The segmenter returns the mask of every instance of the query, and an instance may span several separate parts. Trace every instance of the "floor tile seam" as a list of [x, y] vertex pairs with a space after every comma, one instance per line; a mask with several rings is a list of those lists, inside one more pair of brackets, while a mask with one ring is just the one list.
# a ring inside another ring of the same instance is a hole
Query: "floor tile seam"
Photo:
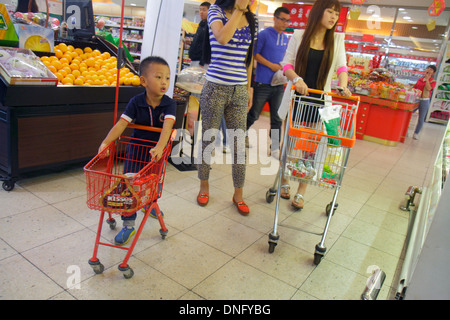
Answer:
[[[37, 270], [54, 284], [62, 290], [62, 291], [54, 295], [56, 295], [60, 294], [66, 290], [56, 281], [45, 272], [38, 266], [31, 261], [31, 260], [24, 256], [21, 252], [17, 252], [18, 257], [19, 256], [32, 266], [33, 268]], [[47, 298], [48, 299], [52, 297]], [[24, 252], [26, 252], [25, 250]]]
[[[354, 241], [359, 244], [371, 248], [375, 250], [377, 250], [385, 254], [387, 254], [393, 258], [397, 259], [398, 260], [402, 260], [401, 256], [402, 254], [401, 252], [399, 256], [393, 254], [390, 252], [383, 250], [380, 249], [367, 244], [367, 243], [362, 242], [355, 239], [349, 237], [343, 234], [340, 236], [349, 240]], [[403, 249], [402, 250], [403, 252]]]
[[[50, 206], [52, 205], [46, 202], [42, 206], [40, 205], [36, 207], [29, 209], [28, 209], [25, 211], [17, 212], [10, 215], [0, 217], [0, 220], [6, 218], [11, 218], [17, 215], [28, 213], [30, 213], [35, 210], [41, 209], [45, 207], [50, 205]], [[40, 200], [42, 200], [41, 198]], [[43, 201], [45, 201], [44, 199]]]
[[[387, 232], [389, 232], [400, 236], [407, 237], [407, 232], [406, 230], [406, 234], [399, 233], [388, 229], [383, 226], [378, 225], [373, 223], [369, 221], [366, 221], [360, 218], [358, 218], [359, 210], [358, 212], [355, 216], [352, 221], [347, 227], [355, 220], [358, 220], [359, 222], [366, 223], [372, 226]], [[386, 214], [391, 214], [395, 216], [403, 218], [402, 217], [402, 216], [396, 214], [388, 211], [382, 210], [384, 209], [378, 209], [388, 213]], [[368, 204], [364, 204], [369, 206], [371, 206]]]
[[[300, 290], [303, 292], [307, 293], [307, 294], [312, 296], [319, 300], [329, 300], [327, 299], [323, 299], [319, 297], [315, 296], [311, 293], [303, 289], [302, 288], [305, 283], [312, 277], [314, 273], [320, 266], [320, 264], [319, 263], [314, 269], [308, 276], [304, 281], [302, 285], [297, 289]], [[327, 260], [327, 262], [340, 267], [354, 274], [365, 277], [362, 275], [360, 273], [350, 269], [347, 267], [339, 264], [333, 261]], [[326, 255], [322, 258], [322, 262], [323, 262], [327, 255], [325, 254]], [[363, 292], [364, 288], [361, 288], [361, 293]], [[343, 299], [339, 299], [337, 300], [341, 300]]]
[[[248, 263], [240, 257], [245, 250], [242, 252], [233, 259], [235, 259], [259, 271], [269, 276], [286, 284], [293, 288], [298, 289], [299, 289], [306, 279], [306, 278], [299, 284], [297, 284], [293, 285], [293, 284], [275, 276], [259, 268], [258, 267]], [[311, 258], [313, 256], [312, 253], [296, 246], [288, 242], [284, 241], [280, 239], [279, 241], [285, 243], [285, 244], [293, 247], [296, 249], [301, 251], [302, 253], [311, 254]], [[251, 245], [253, 245], [262, 239], [260, 238]]]
[[371, 205], [366, 203], [367, 204], [364, 204], [358, 212], [353, 218], [365, 223], [367, 223], [374, 226], [389, 232], [392, 232], [396, 234], [401, 235], [406, 237], [407, 235], [407, 231], [406, 229], [406, 234], [399, 233], [388, 229], [382, 226], [380, 226], [369, 221], [364, 220], [360, 218], [358, 218], [360, 211], [363, 207], [369, 207], [382, 211], [388, 215], [391, 215], [395, 217], [402, 218], [408, 221], [409, 223], [409, 218], [407, 218], [403, 216], [399, 213], [399, 214], [382, 209], [372, 206]]
[[[132, 257], [140, 262], [166, 277], [175, 283], [176, 283], [185, 289], [189, 292], [190, 290], [191, 292], [192, 288], [190, 288], [174, 279], [168, 274], [167, 274], [163, 271], [156, 268], [150, 265], [141, 259], [137, 257], [133, 254]], [[182, 294], [177, 298], [174, 300], [178, 300], [179, 299], [187, 293], [187, 292], [186, 292]], [[125, 278], [124, 280], [126, 281]]]

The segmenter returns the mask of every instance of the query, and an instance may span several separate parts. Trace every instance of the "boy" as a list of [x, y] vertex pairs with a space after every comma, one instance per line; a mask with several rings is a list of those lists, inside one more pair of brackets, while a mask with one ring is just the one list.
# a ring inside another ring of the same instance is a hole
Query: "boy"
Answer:
[[[165, 147], [170, 138], [175, 121], [176, 109], [176, 102], [165, 94], [169, 88], [170, 80], [170, 70], [168, 64], [163, 58], [152, 56], [142, 60], [140, 64], [140, 79], [141, 85], [145, 88], [144, 92], [137, 95], [130, 100], [124, 112], [121, 116], [119, 120], [110, 131], [99, 148], [99, 153], [112, 142], [119, 138], [130, 122], [134, 122], [136, 124], [162, 128], [162, 133], [135, 129], [131, 137], [153, 141], [158, 141], [155, 146], [151, 149], [150, 154], [152, 159], [160, 160]], [[134, 225], [136, 217], [135, 213], [128, 217], [122, 216], [123, 224], [123, 229], [115, 236], [115, 245], [125, 245], [135, 233]], [[139, 168], [128, 169], [126, 163], [124, 166], [124, 173], [131, 172], [138, 172]], [[131, 148], [127, 149], [127, 156], [131, 158], [133, 157]]]

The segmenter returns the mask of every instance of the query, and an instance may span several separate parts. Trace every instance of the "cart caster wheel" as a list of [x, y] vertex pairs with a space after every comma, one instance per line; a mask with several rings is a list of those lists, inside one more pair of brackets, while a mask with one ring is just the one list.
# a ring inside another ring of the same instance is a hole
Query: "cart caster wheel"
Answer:
[[271, 233], [269, 235], [269, 242], [268, 240], [269, 246], [269, 250], [268, 248], [269, 253], [273, 253], [275, 248], [277, 244], [278, 238], [279, 240], [279, 235], [275, 235]]
[[128, 266], [128, 265], [124, 268], [119, 265], [118, 269], [122, 272], [125, 279], [129, 279], [133, 277], [134, 273], [133, 269]]
[[165, 231], [161, 230], [160, 229], [161, 238], [164, 240], [166, 237], [168, 233], [168, 230]]
[[269, 253], [273, 253], [277, 244], [278, 243], [270, 242], [269, 243], [269, 247], [268, 251]]
[[321, 261], [322, 257], [323, 259], [323, 254], [318, 253], [314, 253], [314, 263], [315, 265], [319, 265]]
[[13, 181], [4, 181], [2, 185], [3, 189], [8, 192], [13, 190], [15, 186], [15, 182]]
[[[331, 203], [329, 203], [328, 205], [327, 203], [326, 210], [326, 215], [329, 216], [331, 211]], [[333, 216], [335, 212], [338, 206], [338, 205], [336, 202], [334, 208], [333, 212]]]
[[272, 203], [276, 194], [276, 190], [270, 189], [266, 192], [266, 202], [268, 203]]
[[326, 249], [325, 247], [321, 247], [318, 243], [315, 247], [314, 258], [314, 263], [315, 265], [319, 265], [322, 259], [323, 258], [326, 251]]
[[115, 219], [111, 218], [111, 219], [112, 220], [108, 219], [106, 221], [109, 226], [111, 230], [115, 230], [116, 226], [116, 222]]
[[104, 265], [99, 262], [101, 261], [97, 260], [96, 262], [91, 262], [93, 261], [89, 260], [89, 264], [90, 264], [92, 268], [96, 275], [97, 274], [102, 274], [104, 270]]

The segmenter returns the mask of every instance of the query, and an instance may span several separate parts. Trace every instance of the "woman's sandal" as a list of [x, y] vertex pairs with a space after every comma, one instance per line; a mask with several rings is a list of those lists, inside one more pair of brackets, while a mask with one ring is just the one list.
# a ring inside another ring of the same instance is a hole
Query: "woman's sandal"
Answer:
[[207, 192], [203, 193], [199, 193], [197, 197], [197, 203], [201, 206], [203, 207], [207, 205], [209, 201], [209, 193], [205, 193]]
[[283, 184], [285, 185], [281, 185], [281, 192], [280, 194], [281, 198], [286, 199], [290, 199], [290, 185], [288, 184]]
[[233, 195], [233, 202], [236, 206], [238, 210], [238, 212], [242, 215], [247, 216], [249, 213], [249, 207], [244, 203], [246, 202], [242, 201], [236, 202]]
[[303, 205], [301, 206], [298, 205], [298, 203], [300, 200], [304, 201], [303, 195], [299, 193], [295, 193], [297, 194], [295, 195], [292, 204], [291, 202], [292, 207], [293, 207], [297, 210], [301, 210], [303, 209]]

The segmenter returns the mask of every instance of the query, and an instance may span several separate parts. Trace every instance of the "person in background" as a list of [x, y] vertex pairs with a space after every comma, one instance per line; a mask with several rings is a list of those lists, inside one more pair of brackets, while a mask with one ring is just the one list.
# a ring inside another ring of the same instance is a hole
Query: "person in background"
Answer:
[[16, 12], [20, 12], [25, 13], [29, 12], [38, 13], [39, 11], [38, 4], [37, 6], [36, 0], [18, 0], [16, 10]]
[[[347, 87], [348, 81], [348, 74], [346, 64], [346, 57], [344, 39], [346, 34], [340, 33], [335, 33], [335, 29], [340, 13], [341, 6], [338, 0], [316, 0], [309, 14], [307, 25], [305, 30], [295, 30], [286, 50], [286, 54], [282, 62], [284, 73], [296, 88], [296, 92], [301, 95], [305, 95], [317, 98], [321, 96], [312, 93], [308, 93], [308, 88], [331, 92], [331, 80], [334, 72], [336, 69], [339, 84], [343, 89], [343, 96], [351, 96], [351, 93]], [[307, 184], [300, 181], [297, 191], [291, 204], [294, 208], [299, 210], [303, 208], [304, 200]], [[313, 123], [318, 121], [319, 118], [317, 108], [305, 109], [305, 117], [302, 121]], [[280, 196], [286, 199], [290, 199], [288, 179], [283, 177]], [[292, 113], [295, 113], [295, 105]]]
[[[170, 71], [168, 63], [162, 57], [151, 56], [142, 60], [140, 64], [140, 76], [141, 84], [145, 89], [145, 91], [131, 98], [124, 112], [121, 116], [119, 120], [110, 131], [101, 144], [98, 151], [99, 154], [112, 142], [119, 138], [129, 123], [162, 128], [161, 132], [150, 131], [135, 129], [133, 131], [132, 138], [148, 140], [146, 141], [138, 140], [134, 143], [130, 143], [124, 163], [123, 173], [136, 173], [152, 159], [160, 160], [164, 150], [171, 136], [176, 117], [176, 102], [165, 94], [169, 88], [170, 82]], [[114, 240], [116, 245], [123, 245], [127, 243], [135, 233], [134, 227], [137, 214], [135, 213], [130, 216], [121, 216], [123, 223], [123, 228], [116, 236]], [[140, 147], [133, 147], [137, 144], [145, 144], [151, 146], [150, 154], [144, 155], [138, 155]], [[149, 214], [155, 217], [156, 213], [153, 211]]]
[[436, 71], [436, 67], [434, 65], [430, 65], [426, 68], [424, 77], [420, 78], [413, 87], [422, 91], [422, 94], [420, 99], [419, 106], [413, 112], [419, 109], [419, 116], [417, 125], [414, 132], [413, 139], [418, 140], [419, 138], [419, 134], [422, 128], [429, 109], [431, 93], [436, 85], [436, 81], [432, 78]]
[[[206, 69], [208, 68], [208, 64], [204, 63], [203, 52], [205, 36], [209, 34], [208, 25], [207, 23], [208, 11], [211, 5], [210, 3], [205, 1], [206, 2], [201, 3], [199, 8], [200, 22], [189, 49], [189, 57], [191, 61], [190, 67], [202, 67]], [[227, 152], [227, 144], [226, 125], [225, 120], [226, 119], [222, 118], [220, 126], [220, 130], [222, 131], [223, 139], [223, 153]], [[199, 95], [194, 94], [195, 97], [199, 98]]]
[[211, 4], [208, 2], [204, 2], [200, 4], [199, 13], [201, 21], [200, 21], [196, 32], [194, 36], [191, 44], [189, 50], [189, 57], [191, 60], [190, 66], [194, 67], [199, 66], [205, 66], [204, 61], [202, 61], [203, 50], [205, 35], [209, 33], [207, 21], [208, 11]]
[[[247, 130], [257, 121], [262, 110], [266, 102], [269, 102], [270, 112], [270, 119], [271, 132], [278, 131], [277, 138], [272, 137], [271, 150], [271, 154], [278, 158], [279, 156], [279, 147], [282, 121], [278, 115], [278, 111], [284, 92], [284, 85], [271, 85], [273, 77], [277, 71], [282, 71], [281, 61], [283, 60], [288, 42], [288, 37], [283, 33], [290, 23], [290, 12], [288, 8], [284, 7], [278, 7], [274, 13], [274, 26], [266, 28], [259, 33], [255, 53], [255, 59], [257, 63], [254, 87], [253, 100], [253, 104], [247, 116]], [[246, 139], [246, 145], [248, 148], [248, 136]]]
[[251, 79], [253, 60], [253, 47], [257, 37], [258, 28], [256, 16], [249, 10], [250, 0], [217, 0], [210, 8], [208, 13], [209, 37], [206, 42], [205, 49], [205, 57], [210, 58], [210, 62], [206, 76], [206, 80], [201, 95], [200, 107], [202, 118], [202, 162], [198, 167], [198, 175], [200, 182], [200, 189], [196, 200], [200, 206], [206, 206], [209, 201], [209, 184], [210, 162], [211, 155], [204, 152], [210, 143], [205, 138], [205, 133], [212, 129], [218, 130], [222, 117], [225, 116], [226, 124], [229, 130], [234, 130], [237, 135], [232, 142], [233, 152], [232, 176], [234, 188], [234, 192], [232, 200], [240, 214], [248, 215], [250, 211], [247, 205], [243, 200], [243, 188], [245, 180], [246, 163], [245, 144], [246, 119], [252, 96]]

